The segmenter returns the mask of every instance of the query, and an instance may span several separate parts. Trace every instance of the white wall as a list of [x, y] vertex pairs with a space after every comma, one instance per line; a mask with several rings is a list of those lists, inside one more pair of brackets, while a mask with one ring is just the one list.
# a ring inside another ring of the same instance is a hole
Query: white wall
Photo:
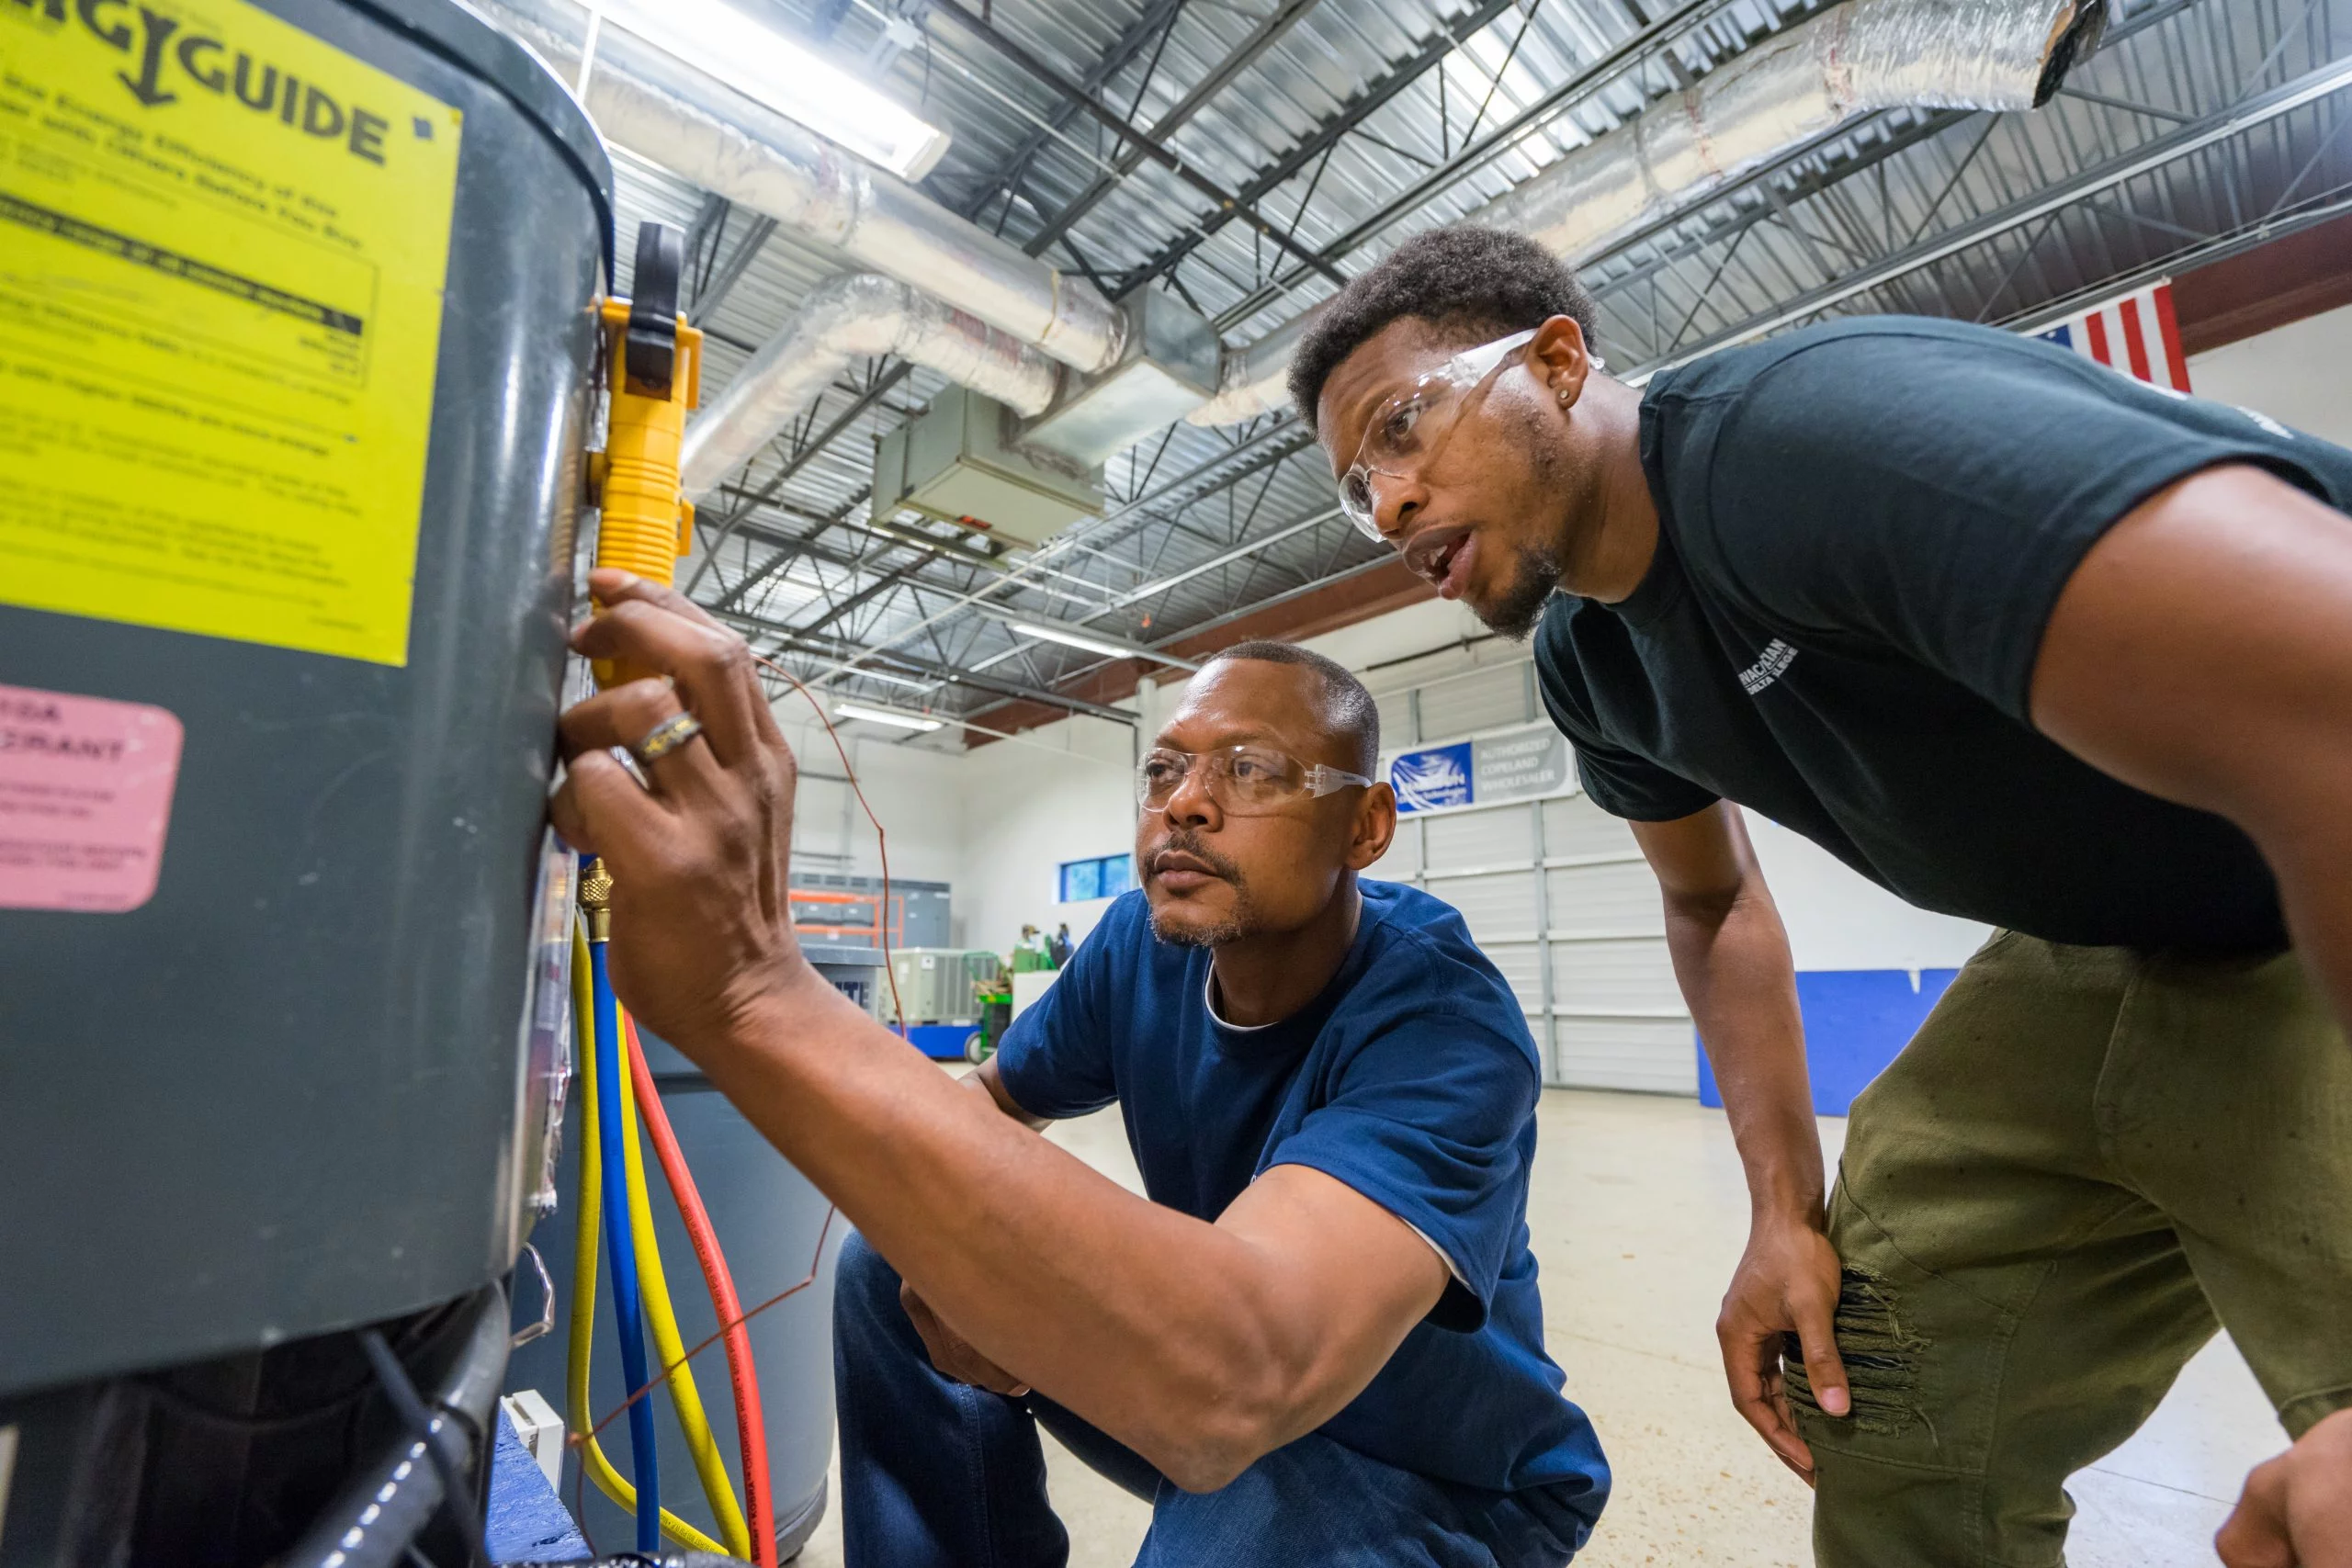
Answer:
[[1024, 733], [1020, 741], [999, 741], [969, 751], [953, 762], [955, 799], [938, 798], [932, 807], [943, 821], [955, 823], [962, 840], [953, 898], [958, 944], [1008, 952], [1023, 924], [1035, 924], [1050, 936], [1058, 923], [1068, 921], [1074, 940], [1083, 940], [1109, 906], [1109, 899], [1066, 905], [1057, 902], [1057, 865], [1066, 861], [1125, 852], [1133, 848], [1136, 815], [1133, 797], [1134, 732], [1122, 724], [1089, 717], [1075, 717]]
[[2347, 395], [2347, 366], [2352, 366], [2352, 307], [2347, 305], [2189, 358], [2190, 389], [2199, 396], [2256, 409], [2285, 423], [2342, 446], [2352, 446], [2352, 395]]
[[[1480, 646], [1513, 647], [1492, 635], [1461, 602], [1430, 598], [1338, 630], [1306, 639], [1301, 644], [1355, 671], [1427, 651], [1441, 651], [1487, 638]], [[1400, 683], [1392, 679], [1374, 678], [1369, 682], [1375, 688]], [[1519, 657], [1515, 649], [1508, 656]]]
[[1954, 968], [1991, 934], [1987, 925], [1916, 908], [1858, 874], [1810, 840], [1750, 811], [1742, 811], [1759, 862], [1789, 933], [1795, 967], [1803, 971]]
[[[963, 760], [949, 754], [899, 745], [861, 733], [868, 727], [842, 724], [843, 743], [860, 785], [888, 834], [889, 870], [894, 876], [912, 881], [953, 882], [960, 873], [964, 841], [956, 805]], [[841, 757], [800, 698], [791, 695], [775, 705], [778, 722], [802, 769], [793, 830], [793, 864], [800, 871], [874, 876], [882, 870], [876, 834], [845, 782]]]
[[[1915, 908], [1854, 872], [1809, 840], [1751, 812], [1745, 815], [1765, 874], [1789, 930], [1794, 961], [1800, 970], [1953, 968], [1983, 942], [1990, 927]], [[1374, 694], [1421, 683], [1471, 667], [1526, 658], [1526, 647], [1487, 636], [1486, 628], [1461, 604], [1430, 600], [1313, 639], [1305, 644], [1355, 669], [1385, 664], [1366, 678]]]

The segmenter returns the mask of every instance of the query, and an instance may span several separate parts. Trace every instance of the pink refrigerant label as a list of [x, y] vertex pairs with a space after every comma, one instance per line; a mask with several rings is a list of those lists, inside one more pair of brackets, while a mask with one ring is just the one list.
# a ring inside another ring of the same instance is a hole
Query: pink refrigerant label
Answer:
[[148, 901], [157, 884], [182, 745], [183, 726], [162, 707], [0, 684], [0, 908], [112, 912], [133, 910]]

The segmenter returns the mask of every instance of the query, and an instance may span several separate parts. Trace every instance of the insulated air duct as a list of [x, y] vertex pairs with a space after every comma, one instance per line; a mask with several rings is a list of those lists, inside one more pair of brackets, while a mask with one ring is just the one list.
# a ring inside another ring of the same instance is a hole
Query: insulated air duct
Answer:
[[896, 278], [868, 273], [831, 277], [815, 288], [794, 318], [745, 365], [688, 428], [681, 462], [684, 490], [694, 499], [707, 494], [753, 456], [857, 357], [888, 354], [901, 356], [1028, 416], [1042, 412], [1054, 399], [1059, 370], [1047, 355]]
[[[1571, 260], [1754, 167], [1780, 152], [1867, 112], [1893, 108], [2016, 110], [2039, 107], [2054, 94], [2071, 65], [2094, 45], [2105, 17], [2105, 0], [1850, 0], [1809, 22], [1768, 39], [1611, 133], [1565, 155], [1539, 174], [1458, 221], [1520, 231]], [[1195, 424], [1232, 424], [1283, 406], [1291, 352], [1316, 313], [1311, 311], [1252, 344], [1228, 352], [1218, 395], [1186, 417]]]
[[[1091, 284], [1062, 273], [934, 203], [912, 187], [615, 26], [601, 28], [583, 101], [608, 139], [691, 181], [937, 299], [1080, 371], [1106, 370], [1120, 359], [1125, 332], [1122, 315]], [[568, 78], [576, 79], [587, 29], [587, 14], [569, 0], [475, 0], [481, 12], [538, 52]]]

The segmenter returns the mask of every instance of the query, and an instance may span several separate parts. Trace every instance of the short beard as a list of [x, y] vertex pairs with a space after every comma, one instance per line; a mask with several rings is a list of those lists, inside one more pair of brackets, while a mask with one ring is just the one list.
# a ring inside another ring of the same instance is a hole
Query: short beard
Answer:
[[1255, 925], [1254, 912], [1245, 899], [1226, 920], [1206, 928], [1177, 926], [1163, 919], [1161, 912], [1155, 911], [1151, 918], [1155, 938], [1168, 945], [1183, 948], [1215, 949], [1251, 934]]
[[1170, 945], [1190, 948], [1215, 948], [1250, 935], [1258, 929], [1259, 918], [1242, 873], [1229, 860], [1210, 851], [1194, 832], [1179, 829], [1157, 844], [1142, 861], [1147, 878], [1151, 874], [1148, 868], [1160, 853], [1173, 849], [1201, 859], [1233, 887], [1236, 897], [1233, 910], [1224, 920], [1205, 928], [1185, 926], [1164, 918], [1161, 910], [1154, 909], [1151, 918], [1155, 938]]
[[[1500, 598], [1490, 605], [1471, 604], [1474, 613], [1496, 634], [1512, 641], [1523, 641], [1532, 633], [1561, 581], [1567, 541], [1565, 532], [1547, 547], [1521, 544], [1514, 552], [1517, 569]], [[1556, 493], [1568, 482], [1567, 465], [1558, 447], [1544, 434], [1540, 422], [1528, 411], [1514, 406], [1513, 411], [1523, 434], [1525, 447], [1533, 457], [1533, 487], [1537, 493]]]
[[1562, 570], [1553, 553], [1532, 546], [1521, 546], [1516, 552], [1518, 569], [1501, 598], [1489, 604], [1472, 604], [1473, 610], [1488, 628], [1502, 637], [1523, 642], [1536, 627], [1561, 579]]

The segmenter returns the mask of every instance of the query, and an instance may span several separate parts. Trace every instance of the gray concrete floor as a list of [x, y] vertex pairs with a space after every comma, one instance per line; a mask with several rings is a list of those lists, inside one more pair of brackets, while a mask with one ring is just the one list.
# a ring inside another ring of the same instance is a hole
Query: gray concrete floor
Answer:
[[[1808, 1563], [1809, 1495], [1736, 1416], [1725, 1396], [1712, 1327], [1720, 1295], [1744, 1241], [1747, 1207], [1737, 1158], [1723, 1115], [1685, 1100], [1555, 1090], [1544, 1094], [1529, 1218], [1542, 1278], [1550, 1351], [1567, 1372], [1566, 1392], [1590, 1413], [1616, 1470], [1615, 1494], [1578, 1568], [1627, 1568], [1649, 1564], [1799, 1565]], [[2224, 1337], [2198, 1357], [2142, 1433], [2069, 1484], [2080, 1509], [2070, 1547], [2071, 1568], [2211, 1568], [2211, 1541], [2249, 1466], [2284, 1446], [2283, 1435], [2242, 1359]], [[1072, 1568], [1114, 1568], [1130, 1562], [1148, 1524], [1148, 1510], [1046, 1441], [1051, 1491], [1073, 1540]], [[1115, 1179], [1139, 1187], [1115, 1111], [1054, 1128], [1051, 1136]], [[829, 1517], [800, 1560], [806, 1568], [838, 1568], [841, 1553], [837, 1516]], [[1825, 1118], [1821, 1134], [1832, 1161], [1843, 1136], [1843, 1121]]]

